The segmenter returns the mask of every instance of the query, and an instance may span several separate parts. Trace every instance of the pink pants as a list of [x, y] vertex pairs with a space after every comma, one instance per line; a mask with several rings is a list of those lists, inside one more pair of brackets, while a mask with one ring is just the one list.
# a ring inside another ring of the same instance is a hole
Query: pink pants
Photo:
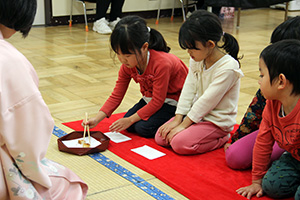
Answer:
[[[255, 131], [250, 134], [247, 135], [235, 142], [226, 150], [225, 155], [226, 161], [228, 166], [233, 169], [245, 169], [250, 168], [252, 164], [252, 160], [253, 150], [258, 131]], [[275, 160], [280, 159], [279, 158], [285, 150], [281, 149], [275, 141], [275, 143], [273, 147], [273, 151], [271, 157], [271, 163]]]
[[[217, 126], [210, 122], [201, 122], [196, 124], [192, 124], [191, 126], [175, 135], [169, 145], [157, 132], [155, 136], [155, 140], [158, 145], [165, 146], [171, 146], [174, 151], [179, 154], [198, 154], [207, 152], [221, 147], [229, 140], [228, 133], [224, 131]], [[167, 123], [173, 120], [175, 118], [171, 118]]]

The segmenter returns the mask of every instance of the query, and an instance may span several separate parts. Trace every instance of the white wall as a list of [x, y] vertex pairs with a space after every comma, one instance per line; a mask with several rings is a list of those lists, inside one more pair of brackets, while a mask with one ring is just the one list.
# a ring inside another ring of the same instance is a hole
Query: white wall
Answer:
[[34, 22], [33, 21], [33, 25], [44, 25], [45, 23], [45, 9], [44, 0], [37, 0], [37, 11]]
[[[125, 2], [123, 8], [123, 12], [146, 11], [157, 10], [158, 6], [159, 0], [125, 0]], [[59, 16], [65, 16], [70, 14], [71, 2], [73, 0], [52, 0], [52, 7], [53, 15], [54, 17]], [[180, 6], [180, 2], [179, 0], [162, 0], [161, 5], [161, 9], [171, 9], [173, 6], [174, 1], [175, 1], [175, 8], [181, 7]], [[83, 14], [83, 8], [81, 4], [81, 3], [74, 2], [77, 0], [74, 0], [73, 7], [73, 13], [74, 15], [79, 14]], [[92, 3], [86, 6], [92, 8], [96, 5]]]
[[[294, 0], [289, 2], [288, 11], [299, 11], [300, 9], [300, 0]], [[285, 9], [286, 7], [285, 3], [281, 3], [283, 4], [278, 4], [270, 6], [272, 8], [274, 8]]]

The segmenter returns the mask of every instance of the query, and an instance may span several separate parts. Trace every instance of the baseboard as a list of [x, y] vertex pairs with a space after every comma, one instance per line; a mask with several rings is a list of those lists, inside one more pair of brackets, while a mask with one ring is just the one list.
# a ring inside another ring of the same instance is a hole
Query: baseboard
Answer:
[[[56, 17], [52, 17], [46, 25], [50, 26], [63, 25], [67, 25], [69, 24], [70, 16], [60, 16]], [[157, 16], [157, 10], [153, 10], [155, 11], [151, 11], [131, 12], [127, 12], [122, 14], [122, 16], [133, 15], [137, 15], [146, 19], [152, 18], [156, 18]], [[72, 18], [72, 24], [85, 23], [84, 20], [84, 15], [73, 15]], [[172, 10], [170, 9], [160, 10], [160, 18], [165, 17], [170, 17], [171, 15]], [[174, 16], [182, 16], [182, 13], [181, 8], [178, 8], [174, 10]], [[89, 14], [91, 15], [87, 15], [87, 18], [88, 22], [92, 22], [95, 21], [95, 14]]]

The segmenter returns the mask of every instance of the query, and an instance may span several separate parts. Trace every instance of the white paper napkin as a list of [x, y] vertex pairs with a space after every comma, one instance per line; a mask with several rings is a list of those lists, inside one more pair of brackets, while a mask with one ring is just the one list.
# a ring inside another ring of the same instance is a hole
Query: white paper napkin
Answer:
[[153, 148], [146, 145], [144, 145], [144, 146], [133, 149], [130, 150], [145, 157], [150, 160], [152, 160], [163, 156], [166, 155], [166, 154], [159, 151]]
[[130, 140], [131, 140], [131, 138], [124, 135], [118, 132], [107, 132], [103, 134], [107, 135], [106, 136], [110, 138], [110, 140], [116, 143], [119, 143], [124, 142]]

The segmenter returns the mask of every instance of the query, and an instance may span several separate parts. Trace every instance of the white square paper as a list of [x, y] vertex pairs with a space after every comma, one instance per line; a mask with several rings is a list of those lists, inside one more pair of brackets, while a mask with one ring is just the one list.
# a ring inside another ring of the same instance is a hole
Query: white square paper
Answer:
[[133, 149], [130, 150], [145, 157], [150, 160], [152, 160], [163, 156], [166, 155], [166, 154], [159, 151], [146, 145], [144, 145], [144, 146]]
[[107, 135], [106, 136], [110, 138], [110, 140], [116, 143], [119, 143], [124, 142], [130, 140], [131, 140], [131, 138], [124, 135], [118, 132], [107, 132], [103, 134]]
[[[77, 141], [84, 139], [82, 138], [78, 138], [76, 139], [68, 140], [64, 140], [62, 141], [65, 146], [69, 148], [85, 148], [87, 147], [83, 147], [83, 144], [81, 144]], [[102, 143], [92, 137], [90, 137], [91, 140], [90, 144], [89, 142], [89, 141], [88, 137], [85, 137], [85, 142], [88, 143], [91, 145], [88, 148], [92, 148], [96, 147]]]

